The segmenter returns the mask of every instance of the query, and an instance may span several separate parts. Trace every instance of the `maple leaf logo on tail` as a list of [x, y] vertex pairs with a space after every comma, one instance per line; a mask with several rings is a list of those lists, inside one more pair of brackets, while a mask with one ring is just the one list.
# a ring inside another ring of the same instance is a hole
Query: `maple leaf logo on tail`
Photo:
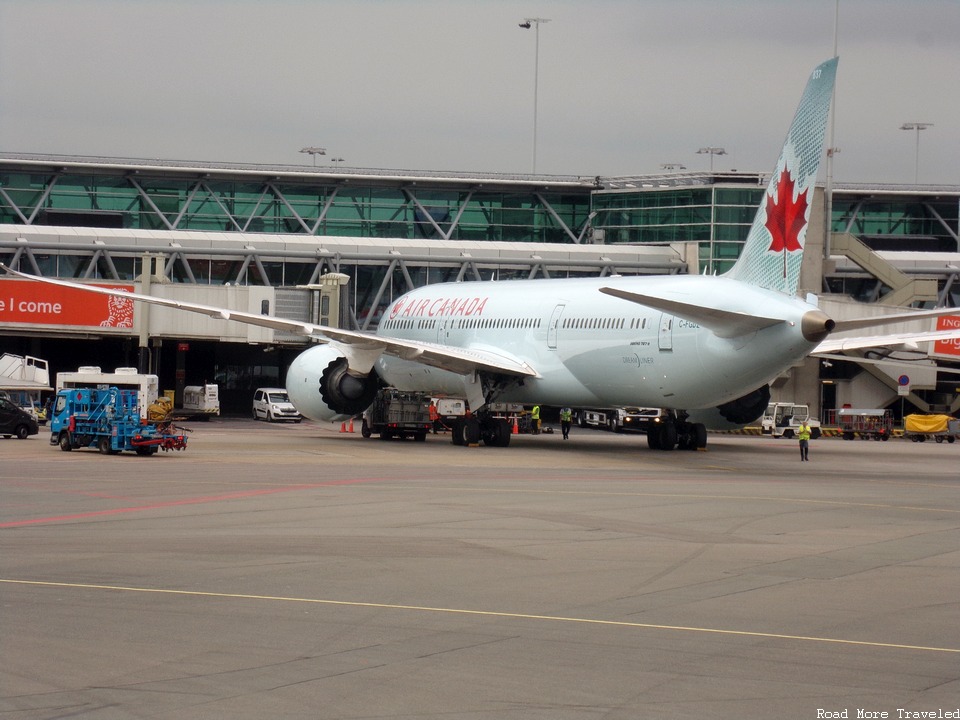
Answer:
[[796, 184], [790, 173], [785, 167], [781, 172], [776, 187], [775, 195], [766, 195], [766, 220], [765, 225], [771, 236], [771, 242], [767, 252], [783, 252], [783, 277], [787, 278], [787, 252], [801, 251], [803, 247], [800, 241], [800, 236], [806, 225], [806, 216], [809, 206], [807, 199], [809, 188], [793, 197]]

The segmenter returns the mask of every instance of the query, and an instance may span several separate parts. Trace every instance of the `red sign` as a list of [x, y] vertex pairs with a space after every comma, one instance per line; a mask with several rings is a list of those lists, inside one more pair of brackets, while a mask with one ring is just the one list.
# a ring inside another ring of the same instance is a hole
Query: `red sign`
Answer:
[[[956, 358], [960, 357], [960, 338], [936, 341], [934, 344], [933, 354], [940, 355], [944, 355]], [[943, 330], [960, 329], [960, 314], [953, 316], [942, 316], [937, 319], [937, 330]]]
[[[133, 328], [133, 300], [82, 291], [30, 280], [0, 279], [0, 323], [115, 328]], [[134, 291], [133, 285], [97, 283], [96, 287]]]

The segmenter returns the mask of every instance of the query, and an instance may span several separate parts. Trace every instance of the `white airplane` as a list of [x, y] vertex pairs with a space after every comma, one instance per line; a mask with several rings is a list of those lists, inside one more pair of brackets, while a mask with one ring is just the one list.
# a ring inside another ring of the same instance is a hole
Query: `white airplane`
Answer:
[[358, 332], [32, 276], [7, 269], [14, 275], [310, 336], [321, 341], [296, 357], [287, 372], [286, 389], [300, 413], [316, 421], [341, 421], [357, 415], [368, 407], [383, 383], [400, 389], [466, 397], [474, 413], [454, 428], [454, 443], [507, 446], [512, 428], [484, 411], [488, 403], [503, 402], [579, 407], [632, 405], [670, 409], [666, 419], [647, 434], [651, 448], [704, 448], [708, 429], [746, 425], [760, 416], [769, 402], [769, 381], [808, 355], [960, 336], [957, 330], [830, 340], [830, 333], [957, 312], [949, 308], [842, 322], [834, 321], [814, 304], [795, 296], [837, 65], [837, 57], [820, 64], [810, 76], [779, 159], [738, 262], [722, 276], [619, 277], [435, 284], [416, 289], [392, 302], [374, 333]]

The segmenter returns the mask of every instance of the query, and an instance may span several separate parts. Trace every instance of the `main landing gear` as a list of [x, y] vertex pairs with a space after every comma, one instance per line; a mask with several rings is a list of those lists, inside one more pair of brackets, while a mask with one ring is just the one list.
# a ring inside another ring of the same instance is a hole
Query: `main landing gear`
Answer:
[[673, 450], [677, 448], [683, 450], [697, 450], [707, 447], [707, 432], [704, 423], [691, 423], [681, 416], [675, 416], [671, 414], [649, 425], [647, 432], [648, 445], [651, 449], [662, 450]]
[[490, 417], [485, 414], [478, 415], [472, 415], [457, 419], [452, 423], [451, 432], [453, 444], [462, 446], [477, 445], [482, 441], [485, 445], [496, 447], [508, 447], [510, 442], [512, 427], [507, 419]]

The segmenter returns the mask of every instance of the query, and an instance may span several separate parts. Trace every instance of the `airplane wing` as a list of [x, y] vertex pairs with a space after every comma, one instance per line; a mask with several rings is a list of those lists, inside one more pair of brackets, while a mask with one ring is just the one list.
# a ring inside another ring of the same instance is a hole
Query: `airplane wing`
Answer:
[[686, 303], [609, 287], [602, 287], [599, 292], [663, 311], [710, 329], [718, 336], [727, 338], [739, 336], [781, 323], [784, 319], [730, 311]]
[[[960, 328], [925, 332], [904, 333], [885, 335], [842, 338], [829, 338], [821, 342], [810, 354], [817, 357], [832, 353], [840, 353], [851, 350], [875, 348], [880, 347], [890, 347], [894, 349], [915, 349], [919, 343], [947, 340], [960, 338]], [[846, 359], [857, 361], [854, 356]]]
[[0, 264], [0, 268], [12, 275], [35, 281], [197, 313], [216, 319], [229, 320], [296, 334], [353, 347], [367, 354], [385, 354], [461, 374], [479, 371], [522, 377], [540, 377], [539, 373], [522, 359], [503, 353], [494, 352], [486, 348], [458, 348], [436, 344], [385, 337], [370, 333], [346, 330], [299, 321], [162, 298], [116, 289], [102, 288], [84, 284], [26, 274]]

